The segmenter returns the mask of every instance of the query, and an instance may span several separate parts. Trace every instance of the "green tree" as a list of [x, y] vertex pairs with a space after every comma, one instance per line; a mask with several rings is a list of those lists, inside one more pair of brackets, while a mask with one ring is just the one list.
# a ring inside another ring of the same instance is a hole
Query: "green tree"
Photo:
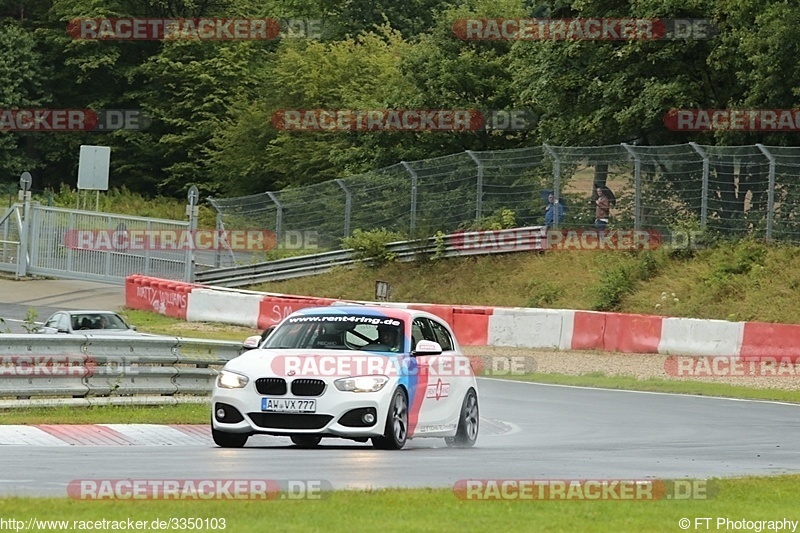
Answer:
[[[32, 33], [17, 23], [6, 19], [0, 27], [0, 77], [4, 80], [0, 92], [0, 109], [13, 109], [38, 108], [48, 101], [46, 82], [48, 74], [42, 56], [36, 49], [36, 41]], [[21, 171], [34, 171], [42, 166], [41, 158], [37, 157], [35, 141], [37, 133], [0, 132], [0, 166], [3, 170], [2, 181], [16, 181]]]

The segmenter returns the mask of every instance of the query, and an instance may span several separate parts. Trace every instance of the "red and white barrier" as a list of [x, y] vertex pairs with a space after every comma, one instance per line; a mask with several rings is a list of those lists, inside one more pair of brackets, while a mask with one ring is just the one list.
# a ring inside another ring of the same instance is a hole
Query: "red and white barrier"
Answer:
[[[765, 357], [800, 359], [800, 325], [675, 318], [649, 315], [549, 309], [505, 308], [390, 302], [381, 305], [427, 311], [449, 321], [461, 346], [500, 346], [570, 350], [595, 350], [632, 353], [655, 353], [677, 355], [730, 356], [754, 359]], [[213, 321], [262, 328], [278, 323], [291, 313], [303, 308], [333, 305], [338, 300], [210, 287], [135, 275], [126, 279], [126, 305], [131, 308], [147, 310], [192, 321]]]
[[679, 355], [690, 353], [703, 356], [722, 356], [740, 353], [742, 345], [744, 326], [744, 322], [731, 322], [720, 320], [710, 320], [679, 318], [664, 318], [662, 322], [661, 337], [658, 347], [658, 353]]
[[527, 347], [536, 348], [560, 348], [562, 326], [564, 319], [562, 311], [546, 309], [507, 308], [497, 308], [489, 318], [488, 345], [497, 346]]
[[264, 296], [257, 294], [251, 294], [239, 292], [217, 291], [212, 288], [196, 288], [189, 294], [186, 320], [195, 321], [220, 322], [219, 317], [224, 317], [224, 322], [257, 328], [260, 304]]

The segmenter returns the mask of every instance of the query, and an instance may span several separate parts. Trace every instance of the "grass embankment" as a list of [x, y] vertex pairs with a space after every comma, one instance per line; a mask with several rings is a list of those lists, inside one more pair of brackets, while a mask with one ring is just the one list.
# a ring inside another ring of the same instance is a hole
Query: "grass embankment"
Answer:
[[[784, 476], [715, 480], [716, 494], [710, 499], [642, 501], [533, 501], [529, 500], [493, 501], [459, 500], [451, 489], [378, 490], [374, 491], [335, 491], [318, 500], [228, 501], [211, 500], [193, 501], [84, 501], [61, 498], [16, 498], [0, 499], [0, 516], [20, 520], [70, 520], [68, 530], [77, 530], [72, 520], [167, 520], [171, 518], [216, 519], [214, 529], [203, 527], [199, 530], [221, 530], [219, 519], [225, 519], [225, 531], [258, 532], [269, 530], [292, 531], [374, 531], [376, 527], [389, 531], [593, 531], [599, 532], [708, 530], [713, 531], [739, 530], [768, 531], [764, 523], [759, 528], [736, 526], [736, 521], [797, 520], [797, 499], [800, 494], [800, 476]], [[718, 527], [717, 517], [731, 520], [733, 525]], [[695, 517], [712, 517], [709, 522], [695, 522]], [[680, 526], [680, 519], [690, 519], [689, 528]]]
[[147, 311], [128, 309], [123, 309], [120, 313], [129, 323], [137, 326], [137, 331], [161, 335], [233, 341], [241, 342], [249, 336], [259, 334], [261, 331], [246, 327], [232, 325], [197, 322], [188, 322]]
[[522, 253], [411, 263], [391, 263], [379, 268], [342, 269], [328, 274], [260, 285], [254, 290], [373, 301], [376, 279], [391, 283], [393, 301], [619, 311], [670, 316], [765, 322], [800, 323], [800, 247], [743, 241], [738, 243], [719, 243], [714, 248], [693, 252], [662, 249], [641, 253], [602, 251], [551, 252], [546, 254]]

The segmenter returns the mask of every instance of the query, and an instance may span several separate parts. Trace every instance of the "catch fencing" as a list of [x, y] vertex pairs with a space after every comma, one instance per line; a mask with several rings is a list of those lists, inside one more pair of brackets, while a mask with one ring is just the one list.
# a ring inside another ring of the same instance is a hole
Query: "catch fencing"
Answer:
[[339, 249], [342, 239], [355, 231], [385, 228], [411, 238], [427, 237], [439, 231], [450, 233], [464, 229], [543, 225], [548, 193], [553, 192], [565, 209], [561, 227], [591, 227], [595, 218], [596, 185], [602, 184], [612, 191], [615, 200], [611, 210], [611, 227], [634, 229], [650, 229], [667, 232], [675, 228], [704, 230], [724, 236], [800, 242], [800, 147], [749, 146], [714, 146], [691, 143], [665, 146], [610, 145], [593, 147], [545, 146], [499, 151], [471, 151], [412, 162], [403, 162], [367, 173], [312, 185], [234, 198], [210, 198], [218, 213], [217, 224], [220, 229], [264, 228], [276, 232], [279, 244], [288, 232], [316, 232], [320, 249]]

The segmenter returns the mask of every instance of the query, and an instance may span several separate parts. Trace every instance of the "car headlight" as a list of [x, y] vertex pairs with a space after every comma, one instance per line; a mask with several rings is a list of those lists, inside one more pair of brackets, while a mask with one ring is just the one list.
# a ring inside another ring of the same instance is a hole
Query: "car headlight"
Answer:
[[359, 376], [345, 378], [334, 381], [334, 384], [338, 390], [342, 391], [363, 392], [374, 392], [379, 391], [388, 383], [389, 379], [387, 376], [381, 375]]
[[218, 376], [217, 381], [218, 387], [230, 389], [241, 388], [245, 387], [249, 380], [248, 377], [231, 371], [221, 370]]

